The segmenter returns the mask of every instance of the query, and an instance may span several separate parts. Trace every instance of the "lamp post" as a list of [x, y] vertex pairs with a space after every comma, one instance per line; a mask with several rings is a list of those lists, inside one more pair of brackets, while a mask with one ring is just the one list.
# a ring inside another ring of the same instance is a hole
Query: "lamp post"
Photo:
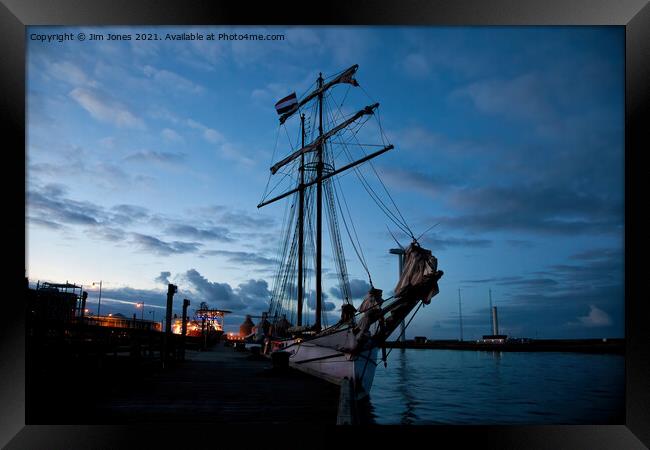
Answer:
[[98, 310], [97, 315], [99, 318], [100, 314], [101, 298], [102, 286], [102, 282], [101, 280], [98, 282], [93, 282], [92, 285], [94, 286], [98, 284], [99, 286], [99, 293], [98, 306]]
[[141, 320], [143, 320], [144, 313], [144, 309], [145, 305], [143, 301], [142, 302], [138, 302], [136, 305], [136, 308], [142, 308], [141, 315]]

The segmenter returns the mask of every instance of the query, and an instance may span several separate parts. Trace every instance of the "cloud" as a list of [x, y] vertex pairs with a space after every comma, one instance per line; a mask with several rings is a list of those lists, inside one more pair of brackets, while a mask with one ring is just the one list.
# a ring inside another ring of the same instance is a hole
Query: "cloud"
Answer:
[[426, 57], [419, 53], [411, 53], [405, 57], [399, 67], [404, 70], [406, 74], [414, 78], [424, 78], [429, 76], [431, 71], [430, 64]]
[[161, 152], [146, 150], [140, 152], [134, 153], [124, 158], [124, 160], [128, 162], [152, 163], [176, 165], [184, 161], [187, 155], [183, 153]]
[[40, 220], [43, 225], [47, 221], [51, 227], [56, 227], [54, 224], [83, 225], [97, 225], [102, 218], [105, 217], [104, 211], [99, 207], [89, 202], [83, 202], [75, 201], [63, 197], [65, 193], [65, 187], [55, 184], [49, 184], [40, 189], [36, 187], [29, 191], [27, 197], [27, 206], [29, 214], [33, 214], [33, 219]]
[[527, 240], [509, 239], [505, 241], [508, 245], [509, 245], [516, 248], [532, 248], [536, 245], [531, 241]]
[[509, 277], [494, 277], [479, 279], [461, 280], [460, 283], [475, 284], [489, 284], [506, 283], [523, 279], [523, 277], [519, 276], [511, 276]]
[[268, 283], [264, 280], [254, 280], [252, 279], [240, 284], [234, 289], [227, 283], [212, 282], [202, 275], [195, 269], [190, 269], [184, 275], [184, 277], [201, 300], [205, 301], [214, 305], [219, 308], [235, 311], [243, 311], [260, 312], [268, 309], [268, 304], [271, 294], [268, 288]]
[[224, 136], [218, 131], [214, 129], [210, 128], [203, 124], [192, 119], [186, 119], [185, 123], [191, 128], [201, 131], [204, 139], [209, 142], [215, 144], [223, 143], [225, 140]]
[[492, 245], [492, 241], [487, 239], [453, 237], [439, 237], [435, 234], [430, 236], [426, 236], [421, 239], [421, 243], [428, 248], [438, 250], [444, 250], [453, 247], [461, 247], [484, 248], [490, 247]]
[[141, 206], [128, 204], [120, 204], [113, 206], [110, 210], [112, 213], [111, 221], [124, 225], [132, 224], [132, 223], [147, 220], [150, 216], [148, 209]]
[[569, 258], [579, 260], [590, 261], [609, 260], [615, 258], [620, 258], [622, 252], [618, 249], [606, 248], [601, 248], [597, 249], [590, 249], [573, 255]]
[[589, 313], [585, 316], [581, 316], [577, 318], [580, 324], [586, 327], [598, 327], [607, 326], [611, 325], [612, 321], [609, 315], [604, 311], [600, 309], [593, 305], [589, 305], [590, 309]]
[[149, 78], [160, 85], [167, 92], [177, 90], [187, 92], [194, 94], [198, 94], [204, 91], [203, 87], [176, 73], [163, 69], [158, 69], [147, 64], [143, 69], [144, 74]]
[[414, 190], [422, 193], [428, 196], [435, 198], [439, 196], [447, 190], [453, 182], [448, 175], [433, 175], [430, 171], [426, 173], [416, 170], [401, 169], [386, 167], [382, 167], [382, 176], [391, 187], [395, 187], [402, 190]]
[[182, 142], [183, 140], [182, 136], [177, 133], [177, 132], [173, 130], [168, 128], [164, 128], [161, 132], [162, 137], [167, 141], [172, 142]]
[[[82, 226], [85, 232], [92, 237], [115, 243], [124, 241], [128, 238], [142, 250], [159, 255], [166, 255], [198, 252], [202, 246], [202, 241], [235, 242], [234, 238], [226, 227], [208, 225], [204, 226], [183, 223], [172, 217], [152, 215], [148, 209], [137, 205], [127, 204], [120, 204], [107, 208], [88, 202], [80, 202], [67, 197], [65, 186], [57, 184], [48, 184], [43, 186], [33, 185], [27, 196], [27, 216], [30, 224], [56, 230], [62, 230], [67, 225]], [[220, 254], [232, 260], [252, 262], [270, 267], [274, 262], [270, 259], [243, 252], [213, 251], [205, 254]], [[164, 233], [190, 240], [176, 240], [166, 241], [147, 233], [128, 230], [139, 225], [146, 225], [164, 229]], [[245, 219], [245, 215], [236, 214], [231, 218], [234, 222]], [[259, 223], [268, 223], [261, 218]], [[254, 220], [250, 226], [256, 226]]]
[[[305, 303], [313, 312], [316, 308], [316, 295], [315, 291], [309, 291], [304, 294]], [[327, 312], [336, 310], [336, 304], [332, 302], [327, 302], [328, 296], [324, 290], [322, 293], [322, 302], [321, 304], [322, 308], [322, 312]]]
[[171, 276], [171, 272], [167, 271], [162, 271], [159, 276], [154, 279], [155, 282], [158, 283], [162, 284], [167, 285], [170, 283], [169, 277]]
[[268, 83], [263, 87], [254, 89], [251, 93], [251, 99], [260, 105], [271, 109], [276, 102], [292, 91], [285, 83]]
[[[364, 297], [368, 292], [370, 288], [370, 284], [364, 280], [358, 279], [349, 280], [351, 300], [354, 299], [360, 299]], [[330, 288], [330, 294], [339, 300], [344, 298], [343, 294], [338, 286]]]
[[195, 242], [191, 242], [173, 241], [169, 242], [163, 241], [153, 236], [136, 233], [131, 233], [133, 241], [146, 251], [163, 256], [167, 256], [172, 254], [193, 253], [197, 252], [202, 244]]
[[28, 217], [28, 221], [33, 224], [54, 230], [59, 230], [63, 229], [63, 225], [59, 223], [53, 222], [46, 219], [30, 217]]
[[274, 218], [259, 213], [251, 214], [246, 212], [234, 210], [227, 210], [221, 214], [219, 222], [228, 225], [236, 227], [240, 227], [263, 228], [267, 229], [275, 225], [276, 222]]
[[210, 256], [222, 256], [226, 258], [228, 262], [244, 266], [252, 265], [256, 265], [268, 268], [275, 267], [278, 262], [274, 259], [265, 257], [255, 253], [235, 251], [217, 250], [210, 250], [203, 252], [203, 255]]
[[94, 87], [98, 84], [89, 78], [83, 70], [76, 65], [68, 61], [57, 61], [53, 62], [48, 62], [46, 66], [47, 74], [74, 86], [85, 86]]
[[221, 227], [213, 227], [202, 229], [186, 224], [180, 224], [176, 225], [172, 225], [166, 228], [166, 232], [173, 235], [190, 238], [203, 241], [206, 240], [215, 240], [223, 242], [232, 242], [234, 239], [230, 237], [228, 229]]
[[490, 114], [499, 114], [511, 118], [541, 121], [555, 120], [555, 112], [546, 95], [547, 88], [541, 75], [536, 73], [528, 73], [508, 80], [494, 79], [476, 82], [454, 91], [450, 95], [450, 99], [469, 99], [477, 110]]
[[[105, 314], [108, 312], [121, 312], [128, 317], [137, 312], [139, 318], [140, 312], [134, 308], [136, 304], [144, 301], [146, 310], [153, 306], [164, 307], [166, 303], [166, 292], [161, 290], [154, 290], [138, 289], [130, 287], [108, 288], [104, 285], [102, 291], [102, 306], [101, 311]], [[95, 303], [98, 296], [98, 287], [96, 292], [89, 293], [89, 302]], [[109, 308], [105, 309], [105, 301], [112, 301], [113, 305]], [[159, 314], [158, 318], [162, 317]]]
[[146, 128], [144, 122], [130, 111], [126, 106], [116, 100], [112, 96], [94, 89], [78, 87], [71, 91], [69, 95], [93, 117], [98, 120], [104, 122], [111, 123], [119, 127], [142, 129]]
[[245, 166], [254, 166], [257, 162], [255, 159], [248, 157], [242, 149], [238, 146], [228, 142], [225, 142], [218, 146], [220, 156], [227, 160], [233, 161], [237, 163], [241, 164]]
[[86, 232], [89, 236], [98, 238], [105, 241], [114, 242], [121, 242], [125, 240], [127, 236], [124, 230], [117, 228], [106, 226], [102, 226], [89, 229]]
[[603, 234], [620, 233], [623, 225], [622, 204], [617, 199], [612, 200], [597, 193], [578, 192], [544, 184], [520, 184], [512, 187], [489, 186], [485, 187], [471, 187], [459, 189], [450, 194], [448, 198], [452, 206], [468, 213], [455, 216], [436, 217], [432, 220], [438, 221], [450, 228], [477, 231], [524, 231], [547, 234], [564, 234], [573, 235], [587, 233]]

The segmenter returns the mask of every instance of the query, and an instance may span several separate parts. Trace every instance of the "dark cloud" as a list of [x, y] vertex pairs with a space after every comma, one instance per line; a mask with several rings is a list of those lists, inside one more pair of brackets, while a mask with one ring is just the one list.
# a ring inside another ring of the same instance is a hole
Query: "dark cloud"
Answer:
[[44, 219], [40, 218], [28, 217], [28, 221], [36, 225], [48, 228], [54, 230], [59, 230], [65, 228], [61, 224]]
[[600, 248], [602, 249], [592, 249], [572, 255], [570, 259], [585, 260], [608, 260], [618, 258], [619, 260], [622, 256], [621, 251], [622, 250], [616, 249]]
[[179, 224], [175, 225], [172, 225], [166, 228], [166, 232], [174, 235], [199, 240], [215, 240], [223, 242], [231, 242], [235, 240], [229, 236], [229, 230], [223, 227], [212, 227], [201, 229], [188, 224]]
[[111, 211], [113, 214], [111, 220], [122, 225], [128, 225], [138, 221], [146, 220], [149, 216], [147, 208], [135, 205], [125, 204], [122, 204], [111, 207]]
[[[351, 299], [360, 299], [364, 297], [367, 293], [370, 288], [370, 284], [364, 280], [358, 279], [349, 280]], [[343, 295], [339, 287], [337, 286], [330, 289], [330, 294], [334, 297], [338, 299], [343, 299]]]
[[162, 271], [159, 276], [154, 279], [155, 283], [160, 283], [166, 285], [170, 284], [169, 277], [171, 276], [171, 272], [167, 271]]
[[546, 94], [547, 88], [544, 77], [537, 73], [528, 73], [509, 80], [494, 79], [479, 81], [458, 89], [450, 94], [451, 100], [462, 100], [467, 99], [471, 101], [475, 108], [482, 112], [492, 114], [500, 114], [520, 120], [550, 121], [555, 119], [555, 111]]
[[497, 283], [510, 282], [524, 279], [520, 276], [512, 276], [510, 277], [494, 277], [481, 279], [467, 280], [461, 280], [460, 283], [474, 284]]
[[434, 250], [444, 250], [451, 247], [461, 247], [484, 248], [492, 246], [492, 240], [471, 238], [447, 237], [439, 237], [432, 235], [434, 236], [421, 238], [421, 244], [427, 248]]
[[240, 299], [236, 299], [232, 289], [228, 283], [211, 282], [194, 269], [190, 269], [184, 275], [187, 280], [196, 291], [200, 295], [202, 299], [214, 302], [229, 304], [234, 301], [236, 307], [233, 309], [240, 309], [244, 305], [237, 303]]
[[534, 247], [535, 244], [531, 241], [527, 240], [522, 240], [510, 239], [505, 241], [507, 244], [513, 247], [520, 248], [530, 248]]
[[251, 264], [265, 267], [266, 268], [275, 267], [278, 262], [274, 259], [268, 258], [255, 253], [220, 250], [210, 250], [203, 252], [203, 255], [210, 256], [222, 256], [226, 258], [228, 262], [236, 264], [247, 265]]
[[[496, 286], [492, 298], [499, 311], [499, 322], [507, 331], [521, 336], [534, 337], [537, 331], [545, 333], [542, 337], [593, 337], [595, 333], [601, 333], [602, 337], [621, 337], [624, 332], [624, 280], [621, 251], [614, 249], [599, 249], [578, 253], [571, 258], [576, 264], [557, 264], [548, 266], [545, 270], [523, 276], [499, 277], [461, 281], [461, 284]], [[489, 310], [481, 308], [471, 312], [463, 313], [463, 322], [468, 327], [475, 327], [477, 336], [489, 327]], [[457, 319], [451, 318], [446, 321], [450, 329], [458, 326]]]
[[436, 197], [445, 192], [449, 187], [454, 185], [457, 182], [446, 173], [434, 174], [429, 171], [425, 173], [418, 170], [411, 170], [382, 166], [381, 169], [382, 176], [390, 185], [403, 190], [415, 190], [432, 197]]
[[64, 197], [65, 192], [65, 188], [60, 185], [49, 184], [41, 188], [36, 187], [29, 191], [27, 198], [27, 206], [32, 217], [61, 225], [63, 224], [74, 225], [97, 225], [105, 215], [102, 208], [89, 202], [81, 202], [72, 200]]
[[[315, 311], [316, 307], [316, 298], [315, 291], [310, 291], [305, 293], [305, 303], [311, 311]], [[332, 302], [326, 301], [329, 297], [326, 292], [322, 291], [322, 302], [321, 304], [323, 312], [327, 312], [332, 311], [336, 309], [336, 304]]]
[[183, 275], [201, 301], [205, 301], [219, 308], [234, 311], [243, 311], [260, 312], [268, 309], [268, 304], [271, 294], [268, 288], [268, 283], [264, 280], [249, 280], [240, 284], [234, 289], [227, 283], [212, 282], [202, 275], [195, 269], [190, 269]]
[[525, 231], [546, 234], [553, 234], [620, 233], [623, 227], [622, 204], [593, 193], [581, 193], [555, 187], [524, 185], [519, 185], [508, 188], [492, 186], [460, 189], [452, 194], [451, 201], [456, 209], [466, 213], [457, 216], [437, 217], [433, 219], [450, 228], [480, 232], [491, 231]]
[[155, 254], [166, 256], [173, 254], [186, 253], [192, 253], [197, 252], [202, 244], [195, 242], [184, 242], [178, 241], [166, 242], [152, 236], [138, 233], [130, 233], [135, 243], [140, 245], [143, 250], [151, 252]]
[[[166, 291], [160, 290], [156, 290], [136, 289], [131, 287], [109, 288], [103, 285], [102, 294], [102, 312], [104, 312], [105, 305], [105, 301], [111, 300], [115, 303], [120, 303], [126, 307], [125, 311], [133, 313], [136, 312], [135, 308], [135, 304], [145, 301], [145, 305], [164, 307], [166, 304]], [[92, 303], [97, 303], [98, 297], [98, 289], [94, 288], [97, 290], [89, 293], [88, 301]], [[111, 312], [110, 307], [105, 312]]]
[[87, 230], [87, 234], [92, 237], [98, 238], [106, 241], [113, 242], [120, 242], [126, 240], [126, 233], [122, 229], [106, 226], [102, 226], [100, 227], [95, 227]]
[[275, 225], [275, 221], [273, 218], [259, 214], [251, 214], [239, 211], [228, 211], [220, 215], [219, 222], [225, 225], [236, 227], [249, 228], [268, 228]]
[[[461, 248], [465, 247], [476, 248], [483, 248], [490, 247], [493, 243], [491, 240], [478, 238], [446, 236], [440, 233], [434, 233], [425, 230], [432, 225], [429, 225], [419, 233], [414, 231], [416, 238], [420, 234], [425, 233], [419, 238], [419, 242], [426, 248], [436, 251], [444, 250], [450, 248]], [[411, 237], [398, 230], [391, 231], [402, 247], [411, 241]], [[394, 243], [396, 241], [390, 233], [386, 233], [384, 237]]]

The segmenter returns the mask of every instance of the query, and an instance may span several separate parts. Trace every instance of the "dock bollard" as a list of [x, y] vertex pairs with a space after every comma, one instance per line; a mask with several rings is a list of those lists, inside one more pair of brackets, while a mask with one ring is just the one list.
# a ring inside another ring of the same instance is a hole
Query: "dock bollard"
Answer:
[[271, 354], [272, 363], [274, 369], [279, 370], [286, 370], [289, 366], [289, 353], [284, 351], [277, 351], [272, 353]]

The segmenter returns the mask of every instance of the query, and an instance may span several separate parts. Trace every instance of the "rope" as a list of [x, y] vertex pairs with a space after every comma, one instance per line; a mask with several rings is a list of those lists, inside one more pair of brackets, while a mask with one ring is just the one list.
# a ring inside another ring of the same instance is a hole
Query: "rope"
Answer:
[[[407, 223], [386, 187], [376, 171], [371, 161], [368, 161], [387, 194], [400, 217], [399, 218], [385, 205], [367, 182], [357, 167], [353, 168], [359, 179], [362, 183], [367, 192], [388, 218], [392, 221], [403, 231], [407, 234], [414, 236]], [[347, 130], [352, 133], [352, 137], [360, 147], [363, 154], [367, 156], [361, 144], [358, 140], [356, 136], [360, 130], [362, 125], [366, 123], [369, 118], [358, 127], [358, 129], [354, 132], [348, 129], [342, 131], [344, 134]], [[351, 161], [355, 161], [347, 149], [347, 144], [341, 141], [340, 140], [340, 145], [342, 145]], [[341, 115], [343, 115], [338, 106], [337, 107]], [[383, 133], [383, 128], [379, 130]], [[327, 97], [325, 101], [329, 101]]]
[[[407, 323], [402, 331], [398, 337], [399, 340], [405, 332], [408, 327], [420, 308], [424, 303], [420, 302], [418, 306]], [[390, 354], [394, 348], [394, 347], [390, 349], [386, 355], [386, 360]]]

